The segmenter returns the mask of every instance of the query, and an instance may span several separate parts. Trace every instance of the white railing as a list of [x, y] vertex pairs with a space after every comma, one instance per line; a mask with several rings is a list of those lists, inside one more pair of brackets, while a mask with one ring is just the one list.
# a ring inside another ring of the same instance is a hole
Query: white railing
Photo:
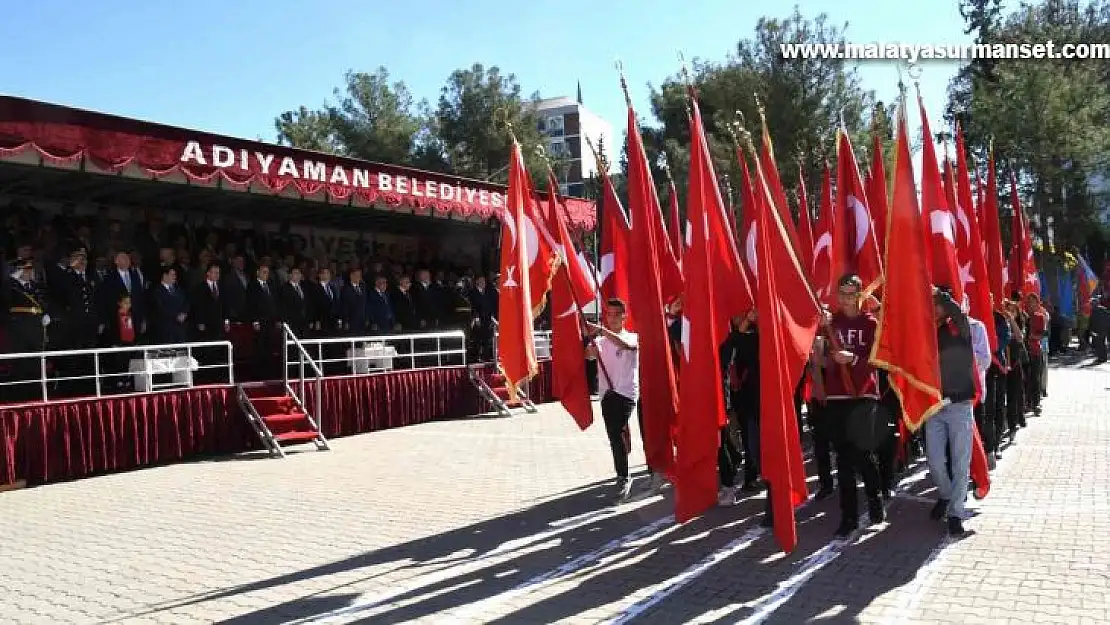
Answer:
[[[232, 345], [228, 340], [175, 344], [149, 345], [107, 348], [0, 354], [0, 366], [7, 370], [0, 377], [0, 401], [11, 403], [131, 395], [171, 389], [192, 388], [195, 384], [195, 373], [201, 371], [222, 371], [201, 383], [218, 384], [234, 384]], [[30, 389], [37, 384], [38, 391]]]
[[[538, 360], [551, 360], [552, 330], [533, 330], [533, 339]], [[493, 359], [496, 363], [499, 343], [499, 334], [495, 325], [493, 340]]]
[[[323, 427], [322, 398], [322, 382], [324, 375], [322, 369], [311, 356], [302, 342], [292, 331], [288, 324], [282, 323], [283, 340], [285, 347], [283, 351], [283, 381], [285, 389], [292, 397], [313, 425], [319, 424], [317, 429], [322, 431]], [[308, 411], [305, 404], [307, 398], [306, 393], [306, 364], [310, 370], [315, 387], [314, 411]], [[290, 382], [289, 368], [293, 365], [297, 366], [297, 376], [295, 380], [299, 386], [299, 393]], [[289, 362], [290, 346], [293, 350], [296, 362]]]
[[[362, 375], [398, 369], [417, 369], [466, 364], [466, 334], [462, 331], [452, 331], [397, 335], [384, 335], [353, 337], [305, 338], [297, 340], [295, 346], [305, 350], [305, 356], [330, 376], [339, 375]], [[286, 378], [290, 377], [287, 369], [294, 364], [286, 358]], [[294, 343], [286, 339], [286, 353]]]

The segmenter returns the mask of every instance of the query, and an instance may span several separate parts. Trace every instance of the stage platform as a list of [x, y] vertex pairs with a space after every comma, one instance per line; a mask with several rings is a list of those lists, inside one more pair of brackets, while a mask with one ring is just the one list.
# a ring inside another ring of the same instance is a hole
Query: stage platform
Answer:
[[[236, 387], [228, 383], [146, 393], [0, 406], [0, 488], [19, 484], [36, 485], [205, 457], [224, 455], [261, 448], [236, 399]], [[320, 428], [329, 439], [445, 419], [457, 419], [490, 412], [492, 408], [469, 381], [467, 366], [449, 366], [322, 378]], [[551, 361], [541, 361], [540, 374], [530, 383], [530, 395], [536, 403], [551, 401]], [[315, 402], [314, 389], [309, 388], [309, 402]]]

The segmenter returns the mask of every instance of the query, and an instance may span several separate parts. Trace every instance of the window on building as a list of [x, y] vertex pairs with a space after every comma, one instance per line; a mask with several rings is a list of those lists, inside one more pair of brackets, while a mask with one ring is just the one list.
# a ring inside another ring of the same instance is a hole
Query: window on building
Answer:
[[557, 139], [550, 142], [549, 150], [552, 156], [560, 157], [566, 155], [566, 146], [565, 142], [561, 139]]
[[547, 118], [547, 131], [552, 132], [559, 131], [559, 132], [563, 131], [564, 127], [564, 120], [562, 116], [551, 116]]

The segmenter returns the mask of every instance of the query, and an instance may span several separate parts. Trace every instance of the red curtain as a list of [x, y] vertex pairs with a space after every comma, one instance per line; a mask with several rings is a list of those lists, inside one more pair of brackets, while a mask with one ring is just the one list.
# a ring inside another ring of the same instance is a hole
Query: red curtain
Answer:
[[226, 454], [250, 448], [253, 440], [248, 425], [240, 413], [232, 387], [200, 387], [182, 391], [0, 408], [0, 485], [24, 479], [33, 484], [56, 481], [180, 460], [199, 455]]
[[[39, 484], [176, 461], [199, 456], [229, 454], [255, 448], [259, 445], [237, 404], [234, 387], [212, 386], [163, 393], [6, 407], [0, 406], [0, 485], [22, 480]], [[465, 366], [391, 372], [366, 376], [325, 379], [322, 384], [322, 428], [329, 438], [363, 433], [443, 419], [459, 418], [490, 410], [470, 383]], [[529, 393], [535, 403], [551, 401], [551, 362], [542, 360], [539, 374], [530, 383]], [[315, 385], [306, 385], [309, 408], [314, 406]]]

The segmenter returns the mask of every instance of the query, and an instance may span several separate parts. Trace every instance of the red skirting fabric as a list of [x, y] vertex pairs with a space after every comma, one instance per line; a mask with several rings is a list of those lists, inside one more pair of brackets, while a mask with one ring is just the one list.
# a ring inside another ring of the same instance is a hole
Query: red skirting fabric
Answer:
[[226, 454], [250, 448], [253, 436], [235, 400], [233, 387], [199, 387], [180, 391], [98, 399], [7, 407], [0, 406], [0, 484], [9, 484], [21, 479], [34, 484], [84, 477], [106, 472], [131, 469], [204, 455]]
[[[195, 457], [235, 453], [258, 447], [258, 443], [238, 405], [233, 387], [213, 386], [161, 393], [8, 407], [0, 406], [0, 486], [25, 479], [29, 484], [41, 484], [166, 463]], [[460, 418], [489, 410], [469, 381], [465, 366], [423, 370], [399, 371], [358, 377], [326, 378], [322, 383], [322, 414], [317, 417], [326, 436], [330, 438], [364, 433], [443, 419]], [[551, 401], [551, 362], [544, 360], [528, 391], [535, 404]], [[306, 386], [308, 409], [314, 409], [314, 384]]]

